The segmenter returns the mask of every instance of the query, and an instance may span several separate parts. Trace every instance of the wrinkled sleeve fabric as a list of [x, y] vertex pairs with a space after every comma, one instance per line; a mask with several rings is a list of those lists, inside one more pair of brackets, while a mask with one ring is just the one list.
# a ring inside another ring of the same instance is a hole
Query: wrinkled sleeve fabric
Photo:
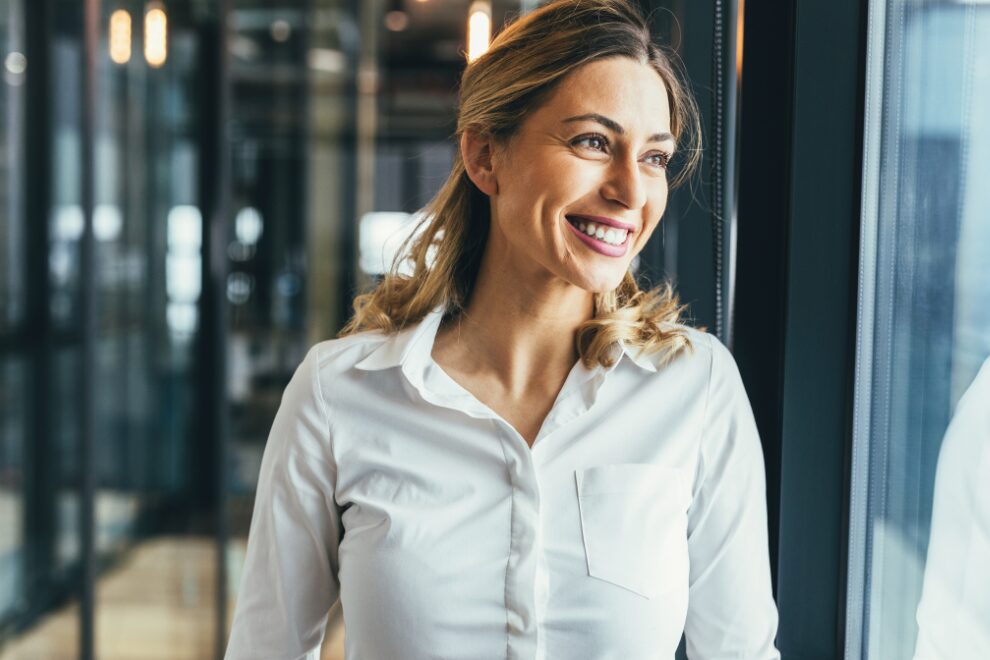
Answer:
[[318, 347], [312, 348], [298, 368], [284, 392], [263, 455], [239, 593], [225, 659], [230, 660], [317, 660], [330, 606], [338, 599], [338, 545], [341, 537], [340, 516], [334, 498], [336, 470], [331, 451], [330, 427], [318, 371]]
[[689, 600], [685, 630], [688, 657], [694, 660], [715, 660], [730, 659], [767, 660], [780, 658], [775, 644], [778, 616], [772, 593], [769, 565], [764, 465], [761, 445], [750, 405], [735, 362], [728, 350], [714, 337], [706, 335], [711, 346], [711, 358], [706, 409], [701, 434], [696, 474], [688, 520], [688, 544], [690, 557]]

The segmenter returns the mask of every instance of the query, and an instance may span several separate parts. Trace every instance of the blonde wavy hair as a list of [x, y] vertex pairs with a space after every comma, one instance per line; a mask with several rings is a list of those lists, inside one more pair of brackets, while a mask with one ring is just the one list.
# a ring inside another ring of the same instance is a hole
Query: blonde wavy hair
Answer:
[[[555, 0], [510, 24], [496, 37], [487, 52], [468, 65], [462, 75], [455, 144], [468, 127], [493, 137], [498, 145], [505, 145], [528, 115], [538, 108], [568, 74], [590, 61], [625, 56], [655, 68], [665, 84], [670, 106], [671, 131], [677, 141], [680, 166], [670, 184], [671, 190], [690, 178], [701, 160], [699, 111], [680, 70], [674, 66], [676, 55], [653, 42], [648, 23], [638, 9], [626, 0]], [[391, 270], [373, 291], [355, 298], [353, 315], [338, 337], [370, 329], [392, 334], [422, 320], [432, 310], [442, 305], [448, 315], [457, 316], [465, 310], [476, 280], [490, 227], [489, 198], [476, 187], [466, 173], [460, 151], [456, 150], [451, 173], [437, 194], [422, 210], [423, 220], [399, 254]], [[645, 292], [629, 271], [615, 290], [594, 294], [594, 317], [580, 326], [575, 337], [577, 351], [586, 366], [611, 366], [620, 357], [622, 343], [641, 354], [658, 354], [663, 363], [691, 345], [681, 318], [684, 309], [669, 283]], [[412, 270], [410, 275], [399, 274], [403, 264]]]

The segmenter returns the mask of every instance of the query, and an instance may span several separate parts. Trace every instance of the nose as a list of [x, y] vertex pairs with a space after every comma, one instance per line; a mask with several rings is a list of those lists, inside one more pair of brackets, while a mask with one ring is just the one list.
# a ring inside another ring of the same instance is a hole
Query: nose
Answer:
[[635, 157], [614, 158], [608, 169], [606, 179], [602, 186], [602, 196], [608, 200], [617, 202], [630, 209], [638, 209], [643, 207], [647, 201], [646, 186], [638, 162]]

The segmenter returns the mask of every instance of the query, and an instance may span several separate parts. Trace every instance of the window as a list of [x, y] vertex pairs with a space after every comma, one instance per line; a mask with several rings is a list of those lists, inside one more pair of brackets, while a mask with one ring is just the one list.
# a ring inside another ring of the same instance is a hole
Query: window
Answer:
[[846, 658], [909, 658], [914, 654], [918, 630], [916, 619], [930, 539], [935, 478], [943, 439], [957, 403], [990, 353], [990, 174], [990, 127], [982, 110], [990, 106], [990, 5], [968, 2], [872, 0], [870, 9], [855, 417], [852, 478]]

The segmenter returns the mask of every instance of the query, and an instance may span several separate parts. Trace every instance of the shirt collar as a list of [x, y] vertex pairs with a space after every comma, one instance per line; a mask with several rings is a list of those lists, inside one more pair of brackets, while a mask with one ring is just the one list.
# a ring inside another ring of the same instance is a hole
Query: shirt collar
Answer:
[[[356, 365], [359, 370], [375, 371], [401, 366], [408, 372], [411, 361], [418, 364], [431, 357], [433, 343], [444, 314], [444, 306], [438, 306], [426, 315], [420, 323], [406, 328], [388, 338], [377, 348]], [[654, 361], [637, 349], [622, 343], [622, 353], [620, 360], [624, 357], [641, 369], [650, 372], [657, 372], [658, 368]], [[618, 361], [605, 371], [610, 371], [618, 365]]]
[[649, 355], [645, 355], [640, 350], [630, 347], [626, 343], [622, 343], [623, 356], [627, 358], [638, 367], [646, 371], [654, 373], [658, 371], [658, 367], [655, 361], [651, 359]]
[[[421, 358], [424, 353], [427, 357], [431, 356], [433, 343], [445, 310], [442, 306], [438, 306], [430, 312], [417, 324], [410, 326], [387, 338], [383, 343], [357, 364], [356, 368], [369, 371], [376, 371], [405, 365], [413, 358]], [[415, 349], [422, 344], [426, 344], [417, 356]]]
[[355, 367], [369, 372], [399, 367], [407, 383], [413, 387], [424, 400], [433, 404], [459, 410], [476, 417], [490, 416], [489, 410], [442, 371], [432, 358], [432, 349], [439, 327], [444, 316], [444, 306], [438, 306], [426, 315], [420, 322], [405, 329], [388, 338], [359, 363]]

